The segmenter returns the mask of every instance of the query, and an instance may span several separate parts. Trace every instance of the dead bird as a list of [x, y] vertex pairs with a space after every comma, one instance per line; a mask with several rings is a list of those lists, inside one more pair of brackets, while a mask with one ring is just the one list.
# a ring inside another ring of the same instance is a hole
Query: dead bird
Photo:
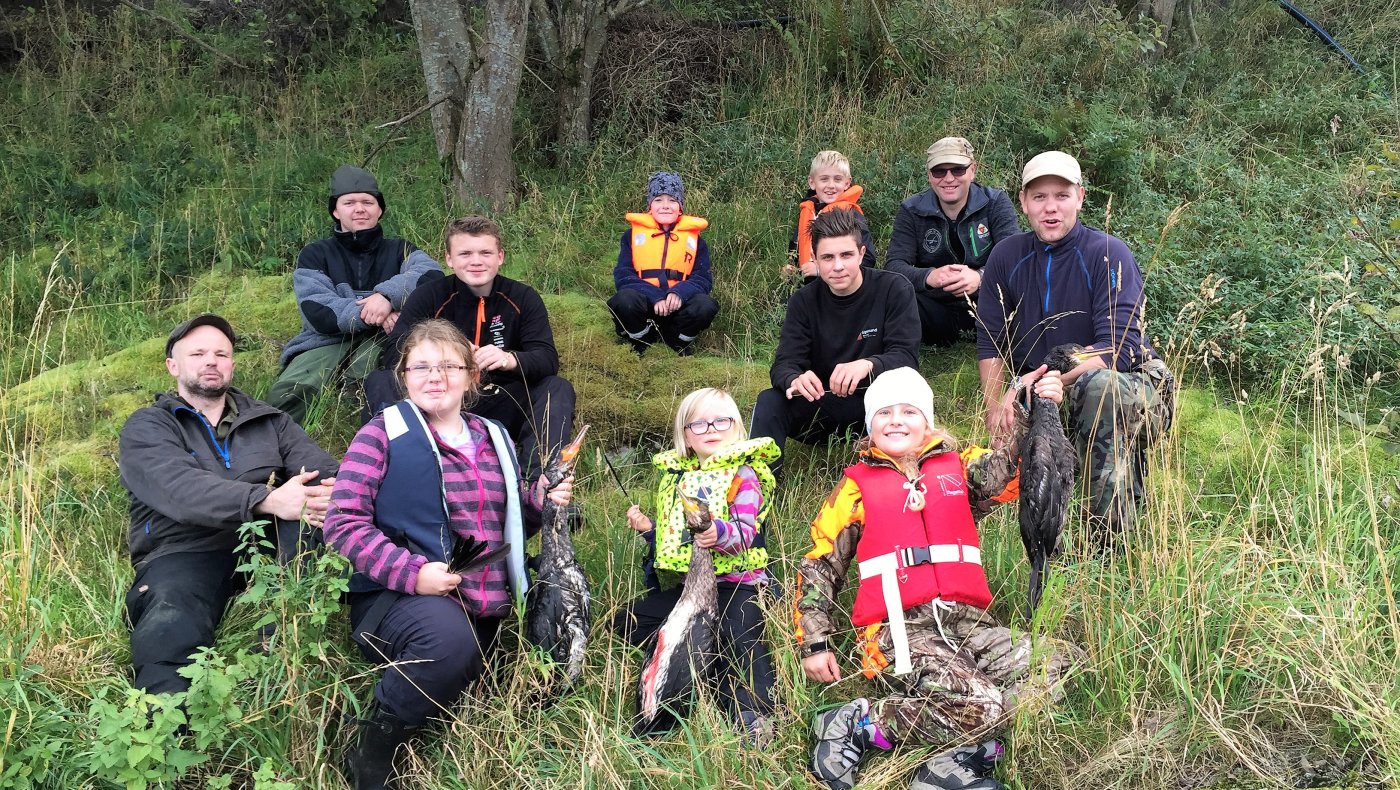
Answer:
[[[712, 551], [692, 542], [689, 566], [683, 581], [683, 591], [671, 612], [656, 634], [650, 652], [643, 665], [638, 686], [638, 715], [633, 727], [634, 737], [650, 732], [659, 715], [691, 694], [696, 679], [707, 675], [716, 656], [716, 632], [718, 596]], [[703, 500], [707, 494], [702, 488], [699, 499], [680, 494], [688, 531], [692, 536], [711, 528], [712, 516]]]
[[[582, 675], [585, 650], [591, 626], [591, 602], [588, 582], [578, 562], [569, 533], [570, 521], [569, 508], [557, 506], [546, 495], [543, 506], [540, 552], [534, 565], [535, 577], [527, 591], [525, 636], [528, 642], [543, 649], [557, 664], [565, 666], [565, 683], [561, 691], [573, 685]], [[584, 425], [571, 443], [554, 452], [543, 473], [549, 489], [562, 480], [573, 470], [588, 425]]]
[[[1033, 616], [1043, 591], [1045, 562], [1059, 552], [1061, 534], [1074, 486], [1078, 466], [1075, 447], [1065, 433], [1058, 405], [1048, 399], [1032, 396], [1030, 423], [1020, 448], [1019, 485], [1019, 524], [1021, 537], [1030, 563], [1028, 590], [1028, 617]], [[1043, 363], [1050, 369], [1066, 373], [1093, 356], [1109, 353], [1105, 351], [1088, 351], [1080, 346], [1065, 343], [1052, 349]]]

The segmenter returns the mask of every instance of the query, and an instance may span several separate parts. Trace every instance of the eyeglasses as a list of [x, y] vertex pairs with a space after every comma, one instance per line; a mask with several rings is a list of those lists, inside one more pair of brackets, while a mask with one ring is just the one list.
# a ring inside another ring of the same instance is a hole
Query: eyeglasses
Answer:
[[702, 435], [712, 430], [719, 432], [724, 432], [730, 429], [734, 423], [733, 419], [729, 417], [720, 417], [710, 420], [699, 420], [687, 423], [685, 427], [692, 433], [696, 435]]
[[938, 166], [930, 168], [929, 173], [935, 179], [941, 179], [950, 173], [956, 177], [960, 177], [964, 176], [969, 168], [969, 165], [958, 165], [954, 166]]
[[405, 370], [408, 375], [419, 377], [425, 377], [432, 373], [440, 373], [447, 376], [464, 374], [468, 369], [467, 365], [454, 363], [430, 364], [416, 364], [407, 366]]

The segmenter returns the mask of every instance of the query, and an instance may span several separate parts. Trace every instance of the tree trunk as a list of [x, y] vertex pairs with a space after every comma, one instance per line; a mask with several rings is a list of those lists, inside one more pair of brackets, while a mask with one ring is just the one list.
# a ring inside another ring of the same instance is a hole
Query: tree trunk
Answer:
[[506, 208], [513, 193], [515, 173], [513, 158], [513, 120], [523, 68], [529, 8], [528, 0], [486, 0], [484, 17], [479, 27], [485, 32], [477, 46], [481, 65], [472, 74], [467, 86], [455, 150], [454, 188], [461, 199], [468, 204], [483, 200], [496, 212]]
[[456, 139], [457, 122], [461, 109], [464, 85], [467, 79], [476, 69], [472, 45], [460, 0], [412, 0], [410, 8], [417, 38], [429, 102], [437, 102], [430, 111], [439, 159], [452, 156]]
[[541, 49], [549, 66], [555, 93], [556, 120], [555, 137], [558, 147], [565, 153], [587, 148], [590, 141], [592, 84], [606, 39], [609, 22], [621, 14], [645, 4], [648, 0], [533, 0]]
[[1160, 37], [1154, 48], [1153, 55], [1158, 56], [1164, 54], [1170, 34], [1178, 0], [1139, 0], [1138, 7], [1139, 13], [1153, 19], [1160, 27]]

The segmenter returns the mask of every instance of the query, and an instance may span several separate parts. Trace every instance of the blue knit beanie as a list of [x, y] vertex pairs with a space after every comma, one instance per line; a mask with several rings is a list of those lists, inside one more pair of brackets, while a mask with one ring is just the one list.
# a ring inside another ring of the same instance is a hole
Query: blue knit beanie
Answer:
[[685, 202], [685, 189], [681, 177], [676, 173], [665, 171], [659, 171], [651, 174], [647, 188], [646, 203], [648, 207], [655, 198], [661, 195], [668, 195], [676, 199], [683, 207]]

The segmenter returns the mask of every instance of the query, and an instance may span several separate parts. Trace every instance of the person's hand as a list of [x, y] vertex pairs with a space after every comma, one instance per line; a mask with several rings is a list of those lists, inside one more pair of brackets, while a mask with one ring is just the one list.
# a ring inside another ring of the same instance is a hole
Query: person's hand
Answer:
[[540, 479], [541, 487], [550, 501], [559, 507], [566, 507], [570, 504], [572, 497], [572, 489], [574, 481], [574, 476], [571, 471], [565, 478], [548, 489], [549, 481], [542, 475]]
[[395, 326], [400, 315], [400, 311], [392, 311], [380, 326], [385, 334], [392, 333]]
[[954, 275], [956, 269], [963, 268], [961, 264], [949, 264], [930, 269], [926, 277], [926, 285], [930, 288], [943, 289]]
[[808, 656], [803, 659], [803, 668], [806, 675], [812, 681], [832, 683], [840, 680], [841, 676], [838, 663], [834, 653], [828, 649]]
[[633, 504], [628, 509], [627, 514], [628, 526], [638, 533], [646, 533], [651, 531], [654, 527], [652, 522], [641, 510], [639, 506]]
[[1063, 383], [1059, 371], [1047, 370], [1033, 381], [1033, 389], [1037, 397], [1045, 398], [1059, 405], [1063, 399]]
[[942, 279], [943, 283], [941, 287], [945, 292], [959, 297], [968, 296], [976, 292], [980, 286], [981, 280], [981, 271], [959, 264], [943, 267], [947, 270]]
[[668, 294], [665, 298], [655, 303], [653, 307], [654, 313], [659, 316], [665, 317], [670, 315], [680, 308], [682, 304], [680, 297], [673, 292]]
[[318, 527], [323, 525], [330, 502], [330, 497], [336, 480], [333, 476], [321, 480], [318, 486], [306, 486], [306, 492], [307, 498], [305, 502], [303, 518], [309, 525]]
[[493, 345], [483, 344], [474, 350], [473, 355], [475, 362], [482, 371], [502, 370], [506, 371], [513, 370], [518, 366], [518, 362], [514, 354], [503, 350]]
[[717, 528], [712, 520], [710, 526], [706, 529], [697, 533], [693, 533], [692, 537], [695, 544], [704, 548], [713, 548], [717, 543]]
[[429, 595], [444, 596], [456, 589], [461, 582], [461, 575], [449, 572], [447, 562], [429, 562], [421, 566], [417, 574], [415, 585], [415, 593], [419, 595]]
[[874, 365], [872, 361], [867, 359], [861, 359], [835, 365], [830, 380], [831, 391], [837, 396], [846, 397], [854, 393], [862, 382], [873, 372]]
[[[310, 510], [311, 506], [308, 500], [329, 495], [329, 489], [318, 484], [306, 485], [317, 478], [318, 472], [313, 470], [295, 475], [280, 486], [274, 489], [260, 502], [254, 508], [255, 513], [272, 516], [286, 520], [297, 520], [303, 517], [303, 510]], [[319, 515], [324, 516], [325, 508], [321, 507]]]
[[381, 294], [376, 292], [366, 297], [356, 300], [356, 304], [361, 305], [360, 318], [367, 324], [373, 326], [381, 326], [393, 311], [392, 306], [388, 299]]
[[819, 277], [819, 269], [814, 259], [801, 265], [800, 270], [804, 278], [809, 277]]
[[816, 401], [825, 394], [825, 388], [817, 375], [812, 370], [807, 370], [792, 380], [785, 394], [788, 399], [792, 399], [795, 394], [800, 395], [808, 401]]

